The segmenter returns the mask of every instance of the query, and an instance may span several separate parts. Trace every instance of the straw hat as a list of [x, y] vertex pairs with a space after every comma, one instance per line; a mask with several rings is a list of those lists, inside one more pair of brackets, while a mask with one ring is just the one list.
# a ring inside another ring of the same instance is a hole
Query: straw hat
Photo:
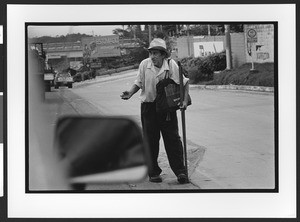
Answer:
[[149, 47], [148, 49], [149, 51], [155, 49], [162, 51], [166, 53], [169, 58], [170, 54], [166, 47], [166, 43], [163, 39], [159, 38], [154, 38], [151, 42]]

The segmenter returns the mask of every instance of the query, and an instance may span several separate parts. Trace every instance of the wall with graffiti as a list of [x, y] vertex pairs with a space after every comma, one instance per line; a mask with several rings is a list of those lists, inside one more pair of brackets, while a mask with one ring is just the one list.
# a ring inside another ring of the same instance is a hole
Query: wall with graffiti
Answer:
[[268, 24], [250, 25], [250, 24], [244, 26], [245, 39], [246, 53], [246, 62], [264, 63], [267, 62], [274, 62], [274, 25], [272, 24]]
[[[231, 42], [232, 62], [233, 68], [238, 67], [246, 63], [259, 63], [274, 62], [274, 24], [244, 24], [244, 33], [231, 33]], [[178, 58], [182, 58], [191, 56], [194, 57], [198, 57], [207, 56], [216, 52], [220, 51], [225, 50], [225, 36], [191, 36], [187, 37], [181, 37], [177, 39], [177, 46], [176, 44], [177, 56]]]

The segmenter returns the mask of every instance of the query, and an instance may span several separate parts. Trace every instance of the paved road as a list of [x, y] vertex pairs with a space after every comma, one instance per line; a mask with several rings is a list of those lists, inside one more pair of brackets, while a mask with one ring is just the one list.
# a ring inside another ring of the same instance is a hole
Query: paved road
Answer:
[[[274, 171], [274, 98], [273, 93], [252, 93], [240, 91], [202, 90], [197, 88], [191, 87], [190, 93], [193, 99], [193, 105], [186, 111], [186, 120], [188, 147], [192, 149], [190, 159], [196, 155], [200, 158], [190, 162], [197, 165], [194, 170], [204, 176], [191, 179], [198, 187], [212, 189], [218, 188], [243, 189], [269, 189], [274, 187], [275, 174]], [[123, 79], [118, 79], [108, 82], [91, 85], [74, 89], [73, 92], [79, 95], [89, 101], [95, 106], [107, 114], [131, 116], [139, 120], [139, 103], [138, 94], [134, 95], [130, 101], [124, 101], [119, 99], [120, 91], [130, 88], [134, 78], [129, 76]]]
[[[105, 189], [156, 190], [177, 189], [273, 189], [275, 183], [274, 160], [274, 97], [272, 93], [252, 93], [239, 91], [203, 90], [192, 86], [190, 92], [194, 104], [189, 107], [186, 113], [188, 160], [191, 183], [184, 185], [178, 185], [175, 177], [169, 169], [162, 142], [161, 144], [160, 163], [163, 169], [163, 177], [164, 181], [161, 185], [146, 182], [135, 184], [125, 184], [118, 186], [106, 186], [92, 185], [87, 188], [92, 190]], [[132, 73], [128, 72], [122, 77], [103, 77], [94, 82], [92, 81], [78, 84], [72, 89], [62, 88], [46, 94], [46, 105], [53, 114], [51, 118], [52, 126], [59, 115], [76, 113], [82, 115], [86, 114], [131, 116], [139, 123], [139, 101], [138, 94], [134, 95], [129, 101], [124, 101], [119, 98], [122, 91], [130, 88], [134, 78]], [[178, 116], [180, 121], [180, 112]]]

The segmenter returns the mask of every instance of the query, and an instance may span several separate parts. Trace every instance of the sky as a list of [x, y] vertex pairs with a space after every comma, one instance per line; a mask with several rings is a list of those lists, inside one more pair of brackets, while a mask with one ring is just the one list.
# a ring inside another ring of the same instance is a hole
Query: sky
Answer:
[[118, 25], [113, 25], [115, 26], [109, 25], [105, 25], [100, 26], [28, 26], [28, 37], [30, 38], [34, 37], [49, 36], [54, 37], [58, 35], [60, 36], [61, 35], [74, 34], [78, 33], [90, 35], [102, 35], [100, 36], [109, 35], [113, 35], [112, 30], [116, 29], [117, 28], [122, 28], [122, 26]]

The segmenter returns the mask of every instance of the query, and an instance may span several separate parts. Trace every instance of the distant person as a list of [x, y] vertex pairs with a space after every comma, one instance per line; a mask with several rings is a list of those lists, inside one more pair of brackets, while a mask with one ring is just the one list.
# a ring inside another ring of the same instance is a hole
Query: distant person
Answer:
[[[133, 85], [129, 91], [125, 91], [121, 96], [122, 99], [127, 100], [131, 98], [141, 88], [140, 100], [141, 98], [141, 118], [144, 136], [149, 145], [151, 154], [152, 169], [149, 172], [149, 182], [162, 182], [161, 174], [162, 170], [159, 166], [157, 161], [159, 153], [159, 147], [160, 133], [162, 134], [169, 163], [172, 170], [177, 177], [178, 183], [184, 183], [188, 182], [187, 173], [184, 166], [183, 155], [183, 149], [181, 140], [178, 131], [178, 121], [176, 111], [165, 113], [158, 113], [156, 110], [156, 105], [155, 101], [156, 95], [156, 84], [165, 77], [166, 70], [169, 70], [170, 77], [177, 83], [179, 84], [179, 70], [175, 60], [170, 60], [168, 65], [167, 58], [170, 56], [167, 50], [165, 40], [156, 37], [150, 44], [149, 50], [150, 57], [144, 60], [140, 63], [137, 77]], [[188, 83], [188, 79], [184, 77], [184, 81], [185, 95], [188, 95], [189, 84]], [[185, 109], [187, 106], [188, 97], [186, 96], [181, 107], [180, 108]]]

